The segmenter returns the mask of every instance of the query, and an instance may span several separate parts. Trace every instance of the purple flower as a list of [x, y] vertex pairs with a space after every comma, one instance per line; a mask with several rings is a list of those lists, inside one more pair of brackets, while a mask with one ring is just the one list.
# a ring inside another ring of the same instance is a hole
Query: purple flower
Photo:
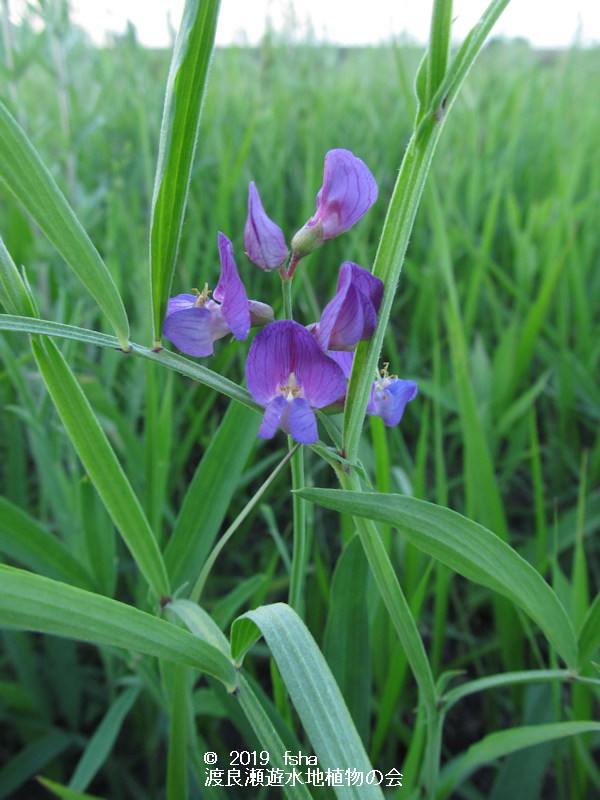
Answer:
[[333, 149], [326, 154], [325, 159], [323, 184], [317, 195], [317, 206], [315, 214], [294, 237], [292, 241], [292, 249], [298, 258], [308, 254], [330, 239], [344, 232], [354, 225], [376, 201], [378, 194], [376, 182], [368, 167], [350, 151], [343, 149]]
[[[369, 415], [382, 417], [386, 426], [396, 426], [401, 420], [406, 404], [415, 398], [418, 392], [417, 382], [400, 379], [396, 376], [388, 374], [388, 364], [386, 363], [380, 373], [381, 377], [372, 384], [371, 392], [366, 411]], [[340, 365], [346, 378], [350, 378], [355, 352], [330, 351], [328, 355]], [[345, 400], [343, 396], [341, 406]]]
[[217, 286], [212, 294], [214, 299], [209, 298], [210, 291], [206, 283], [203, 291], [196, 294], [181, 294], [168, 300], [167, 314], [163, 327], [164, 336], [186, 354], [198, 357], [213, 355], [213, 342], [231, 333], [237, 340], [241, 341], [247, 338], [251, 324], [265, 325], [273, 319], [273, 311], [266, 304], [248, 300], [243, 284], [239, 276], [233, 256], [233, 248], [227, 237], [219, 232], [218, 243], [222, 272]]
[[335, 402], [346, 391], [346, 382], [342, 368], [333, 360], [323, 353], [312, 336], [304, 327], [288, 319], [270, 324], [258, 333], [250, 348], [246, 365], [247, 386], [254, 399], [266, 408], [258, 435], [263, 438], [271, 438], [279, 426], [296, 441], [305, 444], [314, 444], [318, 439], [317, 424], [313, 408], [322, 408]]
[[249, 183], [248, 214], [245, 226], [244, 239], [247, 255], [253, 263], [266, 270], [272, 270], [280, 268], [288, 257], [288, 250], [282, 230], [265, 213], [259, 194], [253, 181]]
[[355, 355], [355, 351], [336, 351], [332, 350], [328, 352], [328, 356], [338, 363], [342, 369], [346, 379], [350, 378], [353, 363]]
[[386, 426], [394, 426], [400, 423], [406, 404], [417, 396], [418, 388], [415, 381], [400, 379], [396, 376], [390, 376], [387, 369], [388, 365], [386, 363], [379, 379], [373, 383], [370, 397], [366, 411], [370, 416], [381, 416]]
[[355, 348], [359, 340], [368, 340], [373, 335], [377, 320], [377, 313], [381, 304], [383, 293], [383, 282], [367, 270], [352, 262], [344, 262], [340, 268], [336, 293], [324, 310], [320, 321], [312, 330], [322, 350], [351, 350]]

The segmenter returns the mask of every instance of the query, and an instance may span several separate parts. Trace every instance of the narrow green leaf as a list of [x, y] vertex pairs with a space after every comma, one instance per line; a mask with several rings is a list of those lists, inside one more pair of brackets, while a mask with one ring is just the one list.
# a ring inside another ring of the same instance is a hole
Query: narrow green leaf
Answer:
[[197, 578], [212, 547], [238, 486], [242, 471], [252, 448], [256, 442], [259, 422], [258, 416], [248, 409], [236, 403], [231, 403], [198, 466], [185, 494], [174, 528], [165, 551], [165, 562], [174, 587]]
[[128, 350], [129, 327], [124, 305], [110, 273], [61, 192], [23, 131], [2, 103], [0, 103], [0, 178], [23, 206], [60, 254], [90, 292], [113, 326], [121, 348]]
[[37, 317], [37, 310], [26, 285], [18, 269], [7, 250], [0, 236], [0, 300], [9, 313]]
[[173, 53], [167, 85], [161, 130], [158, 161], [155, 179], [150, 240], [151, 291], [155, 342], [159, 343], [162, 323], [175, 266], [187, 198], [205, 87], [213, 47], [220, 0], [187, 0]]
[[94, 589], [94, 580], [86, 568], [78, 561], [64, 544], [38, 522], [21, 509], [0, 496], [0, 552], [35, 572], [88, 589]]
[[[372, 520], [355, 515], [353, 521], [355, 525], [376, 584], [404, 651], [419, 689], [419, 702], [425, 710], [426, 728], [425, 752], [423, 759], [423, 772], [426, 791], [431, 793], [437, 782], [437, 774], [439, 766], [441, 739], [439, 732], [440, 724], [437, 706], [437, 694], [430, 663], [417, 624], [377, 527]], [[349, 494], [356, 492], [362, 487], [355, 471], [348, 473], [338, 469], [338, 476], [343, 487], [351, 490]]]
[[105, 800], [97, 796], [75, 791], [66, 786], [42, 777], [38, 777], [38, 782], [62, 800]]
[[31, 778], [49, 762], [71, 745], [72, 738], [59, 729], [55, 729], [24, 747], [18, 754], [4, 764], [0, 770], [0, 799], [15, 797], [15, 791]]
[[190, 670], [178, 664], [174, 669], [170, 689], [169, 730], [169, 741], [167, 767], [167, 779], [166, 800], [184, 800], [189, 797], [188, 774], [188, 752], [189, 738], [188, 717], [188, 706], [191, 699], [190, 686]]
[[[452, 17], [452, 0], [435, 0], [433, 9], [429, 45], [427, 84], [427, 99], [429, 103], [442, 81], [446, 73], [450, 41]], [[440, 113], [443, 113], [443, 109], [439, 109]]]
[[385, 504], [379, 494], [337, 490], [305, 489], [300, 492], [305, 498], [323, 506], [392, 525], [414, 545], [469, 579], [488, 587], [507, 597], [526, 612], [537, 623], [569, 667], [574, 668], [577, 663], [577, 645], [572, 625], [562, 605], [553, 591], [537, 571], [514, 550], [490, 531], [455, 512], [426, 502], [399, 495], [385, 495]]
[[231, 652], [235, 663], [238, 668], [242, 666], [245, 655], [255, 642], [259, 640], [261, 636], [261, 632], [257, 625], [250, 619], [240, 615], [233, 623], [231, 633]]
[[526, 670], [515, 672], [503, 673], [469, 681], [451, 689], [445, 692], [442, 699], [446, 711], [461, 699], [465, 697], [478, 692], [505, 686], [527, 683], [560, 681], [569, 682], [573, 680], [573, 673], [567, 670]]
[[588, 732], [600, 732], [600, 722], [562, 722], [549, 724], [525, 726], [497, 732], [488, 735], [472, 746], [462, 755], [453, 760], [443, 771], [436, 797], [439, 800], [449, 797], [455, 788], [478, 768], [510, 753], [541, 743]]
[[169, 584], [166, 571], [159, 548], [138, 500], [102, 429], [99, 424], [87, 399], [64, 358], [54, 343], [48, 339], [32, 339], [32, 348], [42, 376], [70, 438], [91, 480], [133, 556], [140, 570], [158, 597], [169, 595]]
[[232, 663], [222, 652], [198, 637], [164, 620], [120, 602], [11, 567], [0, 565], [0, 624], [125, 649], [188, 666], [212, 675], [225, 684], [229, 692], [235, 688], [236, 674]]
[[579, 636], [580, 660], [580, 665], [583, 666], [593, 657], [600, 646], [600, 593], [595, 598], [588, 610], [586, 617], [584, 618]]
[[140, 686], [131, 686], [123, 691], [111, 706], [88, 743], [76, 767], [69, 784], [70, 789], [81, 792], [85, 791], [105, 761], [112, 749], [126, 717], [136, 700], [140, 691]]
[[475, 61], [494, 25], [511, 0], [492, 0], [476, 24], [468, 34], [451, 63], [432, 103], [432, 108], [441, 107], [445, 99], [446, 112], [451, 107], [467, 75]]
[[[374, 335], [369, 342], [359, 342], [348, 387], [343, 426], [343, 438], [346, 457], [351, 461], [357, 461], [358, 445], [370, 390], [380, 354], [415, 217], [434, 153], [445, 121], [458, 91], [482, 47], [492, 27], [509, 0], [493, 0], [463, 45], [447, 72], [429, 107], [423, 110], [419, 124], [408, 144], [389, 205], [372, 272], [384, 282], [384, 295], [378, 314], [378, 324]], [[420, 71], [419, 97], [423, 94], [422, 78], [424, 73]]]
[[[278, 603], [268, 606], [263, 606], [242, 616], [239, 620], [251, 620], [261, 631], [273, 655], [276, 664], [322, 769], [353, 769], [366, 775], [372, 768], [354, 724], [335, 681], [324, 658], [300, 617], [287, 605]], [[338, 798], [382, 798], [383, 794], [378, 786], [334, 786]]]
[[[140, 345], [130, 345], [130, 353], [155, 362], [183, 375], [197, 381], [222, 394], [262, 414], [264, 410], [259, 404], [255, 402], [249, 392], [230, 380], [207, 368], [180, 355], [164, 350], [158, 352]], [[120, 349], [118, 340], [114, 337], [91, 330], [65, 324], [25, 317], [0, 314], [0, 330], [12, 330], [30, 333], [38, 333], [70, 339], [113, 349]]]
[[[285, 773], [289, 773], [289, 767], [285, 763], [283, 755], [288, 748], [281, 739], [259, 699], [253, 691], [249, 682], [240, 673], [239, 678], [239, 687], [236, 696], [240, 704], [260, 742], [261, 746], [269, 755], [269, 768], [280, 769]], [[306, 800], [312, 797], [305, 784], [300, 782], [282, 786], [283, 794], [291, 800]]]
[[255, 574], [239, 583], [227, 594], [221, 598], [212, 606], [211, 613], [212, 618], [217, 625], [223, 630], [230, 624], [233, 618], [239, 611], [243, 604], [270, 584], [269, 576], [264, 574]]
[[334, 571], [330, 594], [331, 600], [323, 647], [324, 654], [351, 713], [363, 741], [368, 747], [371, 705], [371, 687], [370, 626], [367, 595], [368, 564], [359, 537], [355, 535], [346, 545]]
[[220, 650], [229, 658], [230, 656], [230, 648], [229, 643], [226, 637], [206, 611], [197, 604], [185, 599], [179, 599], [169, 603], [167, 607], [169, 612], [178, 617], [188, 628], [193, 633], [209, 643], [214, 647]]

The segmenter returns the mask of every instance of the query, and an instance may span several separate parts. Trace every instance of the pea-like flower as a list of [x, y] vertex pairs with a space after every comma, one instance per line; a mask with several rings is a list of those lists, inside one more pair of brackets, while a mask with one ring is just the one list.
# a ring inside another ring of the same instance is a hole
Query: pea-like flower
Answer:
[[378, 191], [374, 177], [363, 161], [347, 149], [332, 149], [325, 156], [323, 184], [317, 195], [316, 204], [316, 212], [296, 234], [292, 240], [292, 249], [296, 259], [311, 253], [325, 242], [348, 230], [367, 212], [377, 199]]
[[268, 217], [264, 209], [257, 189], [253, 181], [249, 183], [248, 212], [244, 233], [244, 239], [247, 255], [251, 261], [265, 270], [272, 270], [280, 268], [286, 260], [288, 255], [288, 250], [283, 233], [279, 226]]
[[238, 341], [246, 340], [251, 325], [265, 325], [273, 320], [273, 311], [268, 305], [255, 301], [249, 301], [234, 260], [232, 244], [226, 236], [219, 232], [218, 237], [218, 246], [221, 263], [221, 275], [215, 291], [211, 292], [206, 284], [201, 292], [196, 289], [196, 294], [182, 294], [169, 299], [166, 318], [163, 327], [164, 336], [186, 354], [198, 357], [213, 355], [213, 342], [231, 333]]
[[388, 375], [388, 366], [387, 362], [381, 372], [381, 377], [373, 383], [369, 400], [366, 411], [370, 416], [381, 416], [386, 426], [394, 426], [400, 423], [406, 404], [415, 398], [418, 392], [418, 387], [416, 382], [409, 380], [403, 380], [394, 375]]
[[346, 381], [342, 368], [322, 351], [311, 334], [299, 324], [290, 320], [271, 323], [257, 334], [250, 348], [246, 365], [247, 386], [254, 399], [266, 408], [258, 435], [263, 438], [271, 438], [279, 426], [296, 441], [305, 444], [314, 444], [318, 439], [317, 423], [313, 408], [320, 409], [333, 403], [345, 393]]
[[312, 333], [323, 350], [354, 350], [359, 340], [367, 340], [371, 338], [376, 327], [377, 315], [383, 296], [383, 282], [367, 270], [352, 262], [343, 262], [339, 271], [336, 294], [323, 310], [321, 321], [312, 327]]
[[[370, 396], [366, 411], [371, 416], [381, 416], [386, 426], [392, 427], [399, 423], [403, 415], [406, 404], [415, 398], [418, 393], [418, 385], [414, 381], [401, 379], [394, 375], [389, 375], [388, 369], [389, 365], [386, 361], [383, 368], [379, 373], [379, 377], [372, 384]], [[343, 371], [346, 379], [350, 378], [355, 353], [346, 351], [330, 351], [328, 356], [339, 364]], [[346, 397], [342, 397], [338, 404], [343, 407]]]

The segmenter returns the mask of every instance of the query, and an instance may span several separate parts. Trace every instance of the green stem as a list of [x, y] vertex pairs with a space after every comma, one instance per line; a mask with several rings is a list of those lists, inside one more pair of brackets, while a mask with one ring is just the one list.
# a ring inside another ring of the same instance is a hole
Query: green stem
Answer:
[[189, 668], [177, 664], [173, 671], [170, 699], [169, 745], [167, 765], [167, 783], [166, 794], [167, 800], [185, 800], [188, 796], [188, 738], [187, 711], [188, 705], [191, 700], [188, 696]]
[[282, 279], [283, 307], [283, 315], [284, 319], [293, 320], [291, 286], [292, 284], [292, 279], [284, 276], [284, 274], [280, 272]]
[[239, 526], [244, 520], [259, 501], [263, 495], [283, 468], [301, 446], [297, 444], [288, 452], [277, 466], [238, 515], [234, 521], [229, 527], [215, 546], [206, 561], [194, 586], [189, 599], [193, 602], [198, 603], [206, 581], [219, 555]]
[[[304, 608], [304, 586], [307, 558], [309, 547], [306, 525], [306, 502], [294, 493], [293, 498], [293, 544], [292, 567], [290, 579], [289, 600], [290, 606], [297, 612], [299, 616], [303, 616]], [[297, 451], [291, 461], [292, 486], [294, 490], [305, 487], [304, 470], [304, 451], [296, 445]], [[288, 436], [289, 445], [292, 453], [293, 440]]]

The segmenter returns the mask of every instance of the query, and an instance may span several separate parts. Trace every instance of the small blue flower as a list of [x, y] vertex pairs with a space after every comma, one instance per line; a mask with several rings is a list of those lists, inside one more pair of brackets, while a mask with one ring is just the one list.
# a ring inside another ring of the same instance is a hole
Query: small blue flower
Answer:
[[417, 396], [418, 387], [415, 381], [401, 379], [396, 376], [388, 374], [388, 364], [386, 363], [381, 371], [381, 377], [373, 383], [369, 401], [366, 411], [370, 416], [381, 416], [386, 426], [394, 426], [400, 423], [406, 404]]

